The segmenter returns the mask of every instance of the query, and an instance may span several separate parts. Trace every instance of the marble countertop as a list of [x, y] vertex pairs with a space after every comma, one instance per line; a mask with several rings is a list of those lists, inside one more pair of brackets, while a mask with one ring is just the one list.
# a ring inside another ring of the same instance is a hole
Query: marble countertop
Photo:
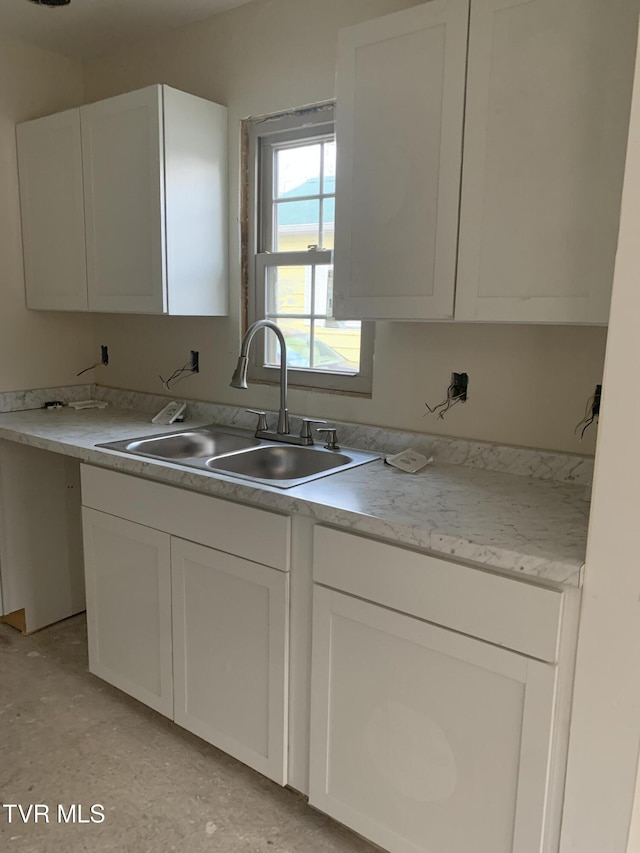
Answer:
[[[517, 575], [580, 586], [585, 553], [589, 509], [584, 486], [436, 461], [422, 472], [412, 475], [396, 470], [381, 460], [286, 490], [254, 484], [229, 477], [97, 448], [96, 444], [170, 431], [173, 427], [155, 426], [145, 412], [111, 409], [64, 410], [29, 410], [0, 414], [0, 438], [75, 457], [87, 462], [178, 486], [287, 513], [303, 512], [316, 520], [432, 552], [464, 562], [470, 562]], [[193, 420], [175, 426], [176, 430], [206, 423]]]

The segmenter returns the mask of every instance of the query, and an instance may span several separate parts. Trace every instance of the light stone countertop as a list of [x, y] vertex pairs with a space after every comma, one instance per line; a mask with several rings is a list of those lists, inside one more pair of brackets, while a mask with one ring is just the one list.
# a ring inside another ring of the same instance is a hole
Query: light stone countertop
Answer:
[[28, 410], [0, 414], [0, 438], [75, 457], [83, 461], [197, 491], [287, 513], [303, 513], [322, 522], [452, 558], [519, 575], [579, 586], [585, 551], [589, 510], [585, 486], [435, 461], [423, 472], [413, 475], [396, 470], [380, 460], [297, 487], [283, 490], [169, 463], [145, 459], [95, 447], [96, 444], [183, 429], [206, 423], [193, 420], [169, 427], [151, 424], [148, 413], [111, 408], [102, 410]]

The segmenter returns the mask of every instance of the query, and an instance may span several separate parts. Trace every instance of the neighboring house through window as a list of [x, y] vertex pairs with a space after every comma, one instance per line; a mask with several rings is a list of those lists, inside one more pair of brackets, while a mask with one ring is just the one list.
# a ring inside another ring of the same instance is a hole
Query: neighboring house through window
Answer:
[[[332, 105], [325, 105], [278, 116], [248, 120], [247, 205], [248, 322], [267, 317], [280, 325], [286, 340], [291, 384], [296, 385], [370, 395], [373, 354], [373, 326], [355, 321], [337, 321], [333, 316], [333, 273], [332, 252], [334, 243], [336, 146]], [[254, 378], [270, 380], [281, 359], [276, 336], [266, 333], [263, 348], [256, 347], [251, 373]]]

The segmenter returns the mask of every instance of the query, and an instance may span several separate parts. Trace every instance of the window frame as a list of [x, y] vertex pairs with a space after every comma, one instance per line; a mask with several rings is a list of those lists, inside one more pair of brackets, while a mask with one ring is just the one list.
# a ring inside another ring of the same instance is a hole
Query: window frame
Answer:
[[[334, 103], [324, 103], [302, 109], [279, 114], [247, 119], [243, 122], [243, 172], [245, 179], [243, 183], [243, 226], [247, 228], [242, 240], [243, 250], [244, 327], [265, 316], [266, 292], [259, 274], [270, 266], [295, 265], [321, 265], [333, 263], [333, 252], [329, 250], [290, 252], [273, 252], [265, 249], [269, 244], [272, 233], [271, 212], [264, 214], [266, 204], [262, 189], [263, 183], [273, 180], [273, 152], [275, 147], [288, 141], [311, 140], [335, 132]], [[289, 386], [304, 389], [371, 397], [372, 393], [374, 339], [375, 324], [361, 321], [360, 368], [357, 373], [349, 374], [288, 366]], [[264, 350], [264, 332], [260, 331], [250, 354], [249, 377], [255, 381], [275, 384], [279, 382], [280, 367], [265, 367], [261, 361]], [[278, 258], [287, 260], [287, 264], [278, 263]]]

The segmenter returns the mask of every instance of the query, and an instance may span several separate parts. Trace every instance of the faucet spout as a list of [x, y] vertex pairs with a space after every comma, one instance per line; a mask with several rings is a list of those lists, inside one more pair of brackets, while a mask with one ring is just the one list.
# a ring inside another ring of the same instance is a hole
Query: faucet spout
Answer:
[[279, 326], [271, 320], [261, 319], [249, 326], [242, 340], [239, 359], [230, 384], [233, 388], [248, 389], [247, 379], [248, 357], [251, 343], [255, 334], [262, 328], [270, 329], [275, 333], [280, 345], [280, 404], [277, 431], [278, 435], [289, 435], [289, 421], [287, 405], [287, 352], [285, 338]]
[[230, 384], [231, 387], [242, 389], [247, 389], [248, 387], [247, 379], [248, 359], [246, 356], [240, 356]]

